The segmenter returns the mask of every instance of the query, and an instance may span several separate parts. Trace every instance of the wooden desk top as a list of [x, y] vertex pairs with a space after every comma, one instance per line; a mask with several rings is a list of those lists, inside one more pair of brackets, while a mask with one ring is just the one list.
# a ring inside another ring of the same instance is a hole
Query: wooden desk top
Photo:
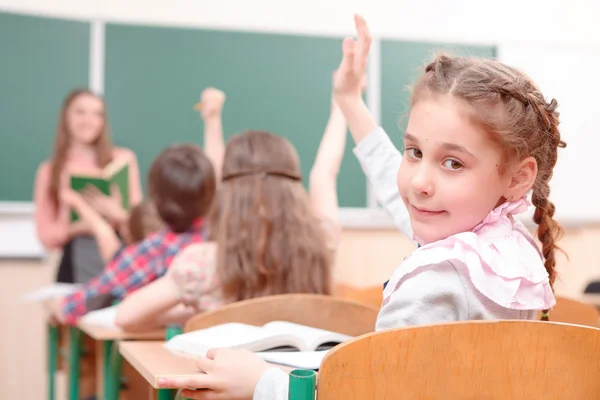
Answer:
[[[194, 358], [175, 354], [163, 347], [165, 341], [124, 341], [119, 343], [119, 349], [121, 354], [146, 380], [155, 389], [159, 388], [157, 382], [159, 378], [182, 377], [196, 375], [200, 373]], [[287, 372], [293, 369], [288, 367], [277, 365], [273, 365], [282, 369]]]
[[165, 336], [165, 330], [163, 329], [144, 332], [131, 332], [123, 331], [118, 329], [80, 323], [76, 326], [82, 331], [97, 341], [116, 340], [164, 340]]
[[174, 354], [167, 349], [163, 347], [165, 341], [125, 341], [119, 343], [119, 349], [121, 354], [146, 380], [155, 389], [159, 388], [157, 382], [159, 378], [164, 378], [176, 376], [180, 377], [188, 375], [196, 375], [200, 373], [194, 358]]

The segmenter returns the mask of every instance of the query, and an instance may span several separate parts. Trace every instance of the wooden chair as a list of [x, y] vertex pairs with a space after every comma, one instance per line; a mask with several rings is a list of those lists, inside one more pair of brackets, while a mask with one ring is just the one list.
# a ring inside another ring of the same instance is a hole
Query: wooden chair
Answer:
[[377, 399], [475, 399], [482, 400], [527, 399], [600, 399], [600, 329], [553, 322], [531, 321], [470, 321], [390, 330], [365, 335], [334, 348], [324, 360], [319, 371], [317, 395], [319, 400], [342, 399], [348, 400]]
[[549, 319], [554, 322], [561, 322], [596, 327], [600, 327], [600, 314], [596, 307], [576, 300], [563, 297], [557, 297], [555, 307], [550, 312]]
[[380, 308], [383, 301], [383, 285], [378, 285], [374, 287], [359, 288], [342, 284], [337, 284], [334, 290], [334, 296], [343, 298], [365, 304]]
[[287, 294], [259, 298], [232, 303], [213, 311], [201, 313], [193, 317], [185, 324], [184, 331], [187, 332], [206, 328], [216, 325], [231, 322], [239, 322], [259, 326], [275, 320], [282, 320], [337, 332], [353, 336], [357, 336], [374, 331], [378, 312], [378, 308], [331, 296], [308, 294]]

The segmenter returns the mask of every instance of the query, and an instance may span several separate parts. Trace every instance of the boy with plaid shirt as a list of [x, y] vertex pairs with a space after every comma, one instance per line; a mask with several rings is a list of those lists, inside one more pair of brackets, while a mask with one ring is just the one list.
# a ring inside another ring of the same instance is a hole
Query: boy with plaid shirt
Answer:
[[190, 244], [202, 242], [206, 236], [203, 218], [210, 209], [216, 189], [215, 173], [211, 162], [198, 146], [187, 144], [167, 148], [156, 158], [151, 167], [148, 178], [149, 195], [156, 205], [158, 214], [165, 223], [166, 227], [143, 240], [129, 246], [119, 253], [105, 268], [102, 274], [88, 282], [78, 291], [55, 302], [52, 307], [52, 315], [62, 323], [75, 324], [80, 317], [87, 313], [89, 307], [94, 301], [107, 295], [119, 298], [151, 282], [164, 274], [176, 254]]

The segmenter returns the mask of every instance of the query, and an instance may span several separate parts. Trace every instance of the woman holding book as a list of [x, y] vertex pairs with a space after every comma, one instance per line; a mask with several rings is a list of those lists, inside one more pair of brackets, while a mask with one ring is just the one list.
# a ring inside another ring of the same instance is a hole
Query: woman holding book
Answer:
[[[70, 176], [101, 176], [106, 168], [118, 163], [128, 164], [128, 188], [129, 207], [134, 206], [142, 200], [142, 194], [139, 170], [135, 154], [130, 149], [113, 147], [109, 133], [104, 101], [90, 90], [80, 89], [69, 93], [65, 100], [58, 119], [54, 151], [51, 158], [41, 164], [38, 168], [35, 181], [34, 194], [36, 228], [39, 240], [49, 250], [62, 249], [63, 253], [58, 272], [57, 281], [67, 283], [83, 283], [97, 275], [103, 270], [104, 264], [88, 222], [84, 219], [72, 221], [70, 207], [61, 200], [61, 193], [70, 188]], [[117, 230], [126, 225], [129, 213], [122, 207], [117, 195], [106, 196], [93, 189], [85, 193], [86, 201]]]
[[129, 330], [156, 324], [162, 314], [171, 308], [183, 304], [194, 308], [196, 312], [218, 308], [221, 304], [264, 296], [288, 293], [310, 293], [329, 294], [331, 290], [331, 273], [340, 233], [336, 187], [336, 180], [344, 152], [346, 136], [346, 121], [336, 105], [332, 103], [331, 115], [311, 172], [309, 194], [303, 187], [298, 157], [291, 143], [282, 137], [267, 132], [249, 131], [232, 137], [225, 148], [222, 137], [221, 114], [225, 96], [221, 91], [212, 88], [204, 90], [201, 110], [205, 128], [205, 145], [207, 153], [214, 165], [223, 165], [219, 172], [220, 184], [210, 227], [212, 241], [189, 246], [177, 255], [170, 270], [161, 278], [126, 297], [117, 308], [117, 324]]

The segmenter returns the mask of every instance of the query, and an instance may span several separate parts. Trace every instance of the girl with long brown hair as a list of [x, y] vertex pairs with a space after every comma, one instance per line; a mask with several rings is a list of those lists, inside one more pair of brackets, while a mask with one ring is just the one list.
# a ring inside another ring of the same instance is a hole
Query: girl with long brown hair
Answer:
[[311, 172], [309, 193], [303, 188], [298, 157], [294, 148], [288, 140], [271, 133], [259, 131], [248, 131], [232, 137], [224, 148], [222, 138], [221, 113], [225, 95], [212, 87], [203, 93], [202, 114], [205, 124], [205, 146], [216, 165], [222, 164], [221, 179], [210, 228], [212, 242], [189, 246], [180, 253], [165, 276], [124, 299], [117, 309], [117, 323], [125, 328], [147, 327], [156, 322], [161, 314], [172, 307], [183, 304], [189, 306], [190, 315], [203, 310], [213, 309], [225, 303], [265, 296], [287, 293], [331, 294], [331, 272], [340, 231], [336, 187], [336, 180], [345, 147], [346, 122], [338, 107], [333, 102], [330, 118]]
[[[97, 173], [114, 159], [125, 160], [129, 163], [130, 205], [134, 206], [141, 201], [142, 195], [138, 164], [134, 153], [129, 149], [113, 147], [110, 137], [104, 102], [99, 96], [86, 89], [77, 89], [68, 94], [59, 115], [54, 148], [51, 158], [40, 165], [37, 171], [34, 190], [35, 218], [38, 237], [42, 244], [49, 250], [63, 249], [63, 253], [58, 272], [57, 281], [69, 283], [83, 283], [101, 272], [104, 264], [88, 223], [84, 219], [70, 223], [70, 207], [61, 200], [61, 192], [69, 187], [69, 176], [74, 173]], [[117, 229], [128, 221], [128, 213], [120, 207], [115, 199], [92, 192], [87, 195], [88, 203]]]

